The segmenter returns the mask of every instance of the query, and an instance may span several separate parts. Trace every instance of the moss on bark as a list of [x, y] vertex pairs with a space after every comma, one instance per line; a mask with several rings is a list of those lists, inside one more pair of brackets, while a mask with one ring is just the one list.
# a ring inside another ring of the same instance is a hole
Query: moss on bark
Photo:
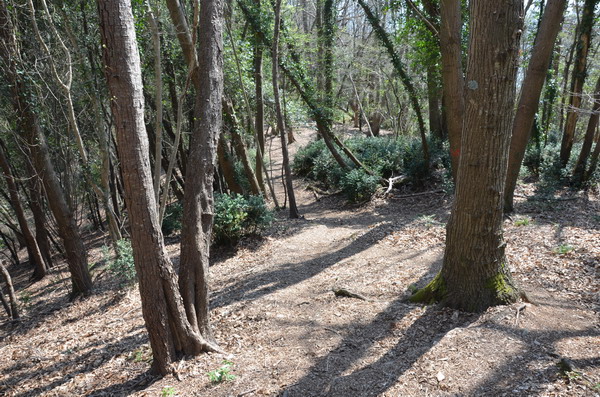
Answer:
[[421, 303], [430, 304], [438, 302], [442, 300], [445, 296], [446, 292], [446, 288], [445, 281], [442, 276], [441, 272], [436, 275], [432, 281], [431, 281], [424, 287], [415, 292], [409, 299], [412, 303]]
[[520, 293], [518, 289], [514, 284], [508, 273], [504, 271], [505, 266], [503, 263], [499, 272], [495, 275], [491, 277], [486, 281], [485, 286], [488, 289], [496, 296], [497, 304], [505, 304], [512, 303], [518, 300]]

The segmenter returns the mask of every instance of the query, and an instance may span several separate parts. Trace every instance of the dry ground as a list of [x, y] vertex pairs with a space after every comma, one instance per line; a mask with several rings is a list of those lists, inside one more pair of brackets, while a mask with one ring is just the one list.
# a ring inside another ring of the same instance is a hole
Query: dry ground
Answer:
[[[186, 358], [179, 363], [177, 377], [154, 378], [148, 374], [150, 354], [136, 288], [119, 291], [110, 274], [98, 266], [95, 275], [96, 293], [90, 298], [69, 303], [67, 297], [69, 287], [64, 269], [35, 284], [27, 285], [28, 267], [11, 267], [26, 311], [22, 321], [0, 323], [0, 395], [13, 396], [45, 395], [50, 396], [322, 396], [600, 396], [600, 203], [596, 195], [559, 193], [551, 197], [536, 194], [531, 185], [520, 186], [516, 215], [504, 222], [512, 272], [534, 302], [490, 309], [479, 316], [433, 306], [413, 305], [404, 300], [412, 288], [426, 283], [440, 267], [444, 241], [444, 226], [449, 214], [451, 197], [438, 193], [404, 197], [402, 191], [360, 207], [346, 204], [341, 196], [317, 197], [305, 188], [307, 183], [296, 179], [299, 208], [305, 219], [287, 220], [284, 211], [262, 240], [245, 240], [235, 252], [217, 251], [211, 270], [211, 314], [216, 339], [229, 355], [212, 354]], [[230, 360], [234, 380], [212, 385], [206, 373], [220, 369], [224, 359]], [[365, 296], [369, 300], [335, 297], [331, 288], [342, 287]], [[89, 244], [92, 260], [99, 261], [102, 236], [90, 236]], [[565, 375], [556, 364], [567, 359], [573, 370]], [[309, 139], [308, 129], [296, 134], [301, 145]], [[272, 157], [276, 159], [277, 140], [273, 142]], [[177, 244], [168, 247], [177, 256]]]

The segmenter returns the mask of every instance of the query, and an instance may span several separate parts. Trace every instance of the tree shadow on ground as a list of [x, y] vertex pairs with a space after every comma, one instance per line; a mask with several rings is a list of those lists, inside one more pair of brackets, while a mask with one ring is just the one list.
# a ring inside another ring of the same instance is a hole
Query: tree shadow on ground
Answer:
[[[381, 230], [387, 229], [387, 223], [375, 227], [356, 239], [351, 241], [339, 249], [324, 255], [299, 262], [293, 262], [280, 265], [273, 269], [268, 269], [259, 273], [252, 273], [249, 277], [241, 278], [237, 277], [231, 285], [213, 292], [210, 304], [211, 309], [225, 306], [234, 302], [255, 300], [263, 296], [299, 283], [311, 278], [340, 262], [364, 251], [376, 244], [379, 239], [372, 237], [380, 235]], [[417, 251], [402, 259], [407, 260], [422, 254], [422, 251]]]
[[[282, 394], [290, 397], [297, 396], [359, 396], [364, 397], [379, 396], [391, 387], [416, 361], [430, 350], [452, 329], [466, 326], [477, 319], [477, 315], [462, 313], [459, 317], [453, 316], [454, 311], [436, 306], [428, 307], [423, 314], [406, 329], [402, 330], [395, 326], [419, 305], [407, 303], [404, 296], [392, 302], [369, 323], [356, 329], [344, 336], [343, 340], [327, 354], [319, 358], [307, 372], [305, 376], [286, 389]], [[436, 273], [433, 265], [429, 272], [416, 283], [422, 285]], [[390, 339], [398, 339], [391, 348], [383, 348], [379, 346], [388, 343]], [[364, 361], [371, 356], [377, 357], [373, 362]], [[379, 350], [381, 354], [375, 353]]]
[[[526, 349], [494, 371], [492, 375], [480, 383], [478, 387], [473, 391], [473, 395], [520, 395], [527, 396], [544, 392], [543, 385], [537, 379], [540, 375], [551, 381], [561, 376], [558, 364], [562, 358], [567, 359], [574, 364], [577, 369], [585, 370], [586, 367], [600, 366], [600, 356], [597, 350], [592, 352], [597, 356], [584, 359], [572, 359], [568, 357], [562, 357], [556, 352], [557, 348], [556, 344], [565, 338], [589, 337], [599, 341], [600, 335], [600, 329], [592, 327], [582, 330], [550, 330], [525, 332], [521, 329], [501, 324], [484, 324], [485, 327], [505, 334], [511, 338], [522, 341], [526, 345]], [[551, 359], [553, 364], [545, 367], [541, 370], [535, 365], [536, 361], [548, 360]]]
[[[0, 394], [7, 393], [16, 385], [29, 379], [38, 379], [36, 387], [15, 395], [19, 396], [39, 395], [47, 393], [70, 382], [79, 374], [91, 373], [96, 370], [109, 360], [118, 355], [132, 351], [147, 341], [147, 336], [142, 331], [125, 337], [117, 336], [112, 343], [103, 344], [82, 354], [77, 354], [76, 351], [64, 350], [62, 359], [56, 360], [44, 356], [42, 351], [38, 355], [34, 351], [8, 368], [2, 371], [4, 380], [0, 386]], [[48, 365], [38, 365], [48, 360]], [[83, 348], [93, 347], [94, 343]], [[126, 385], [133, 381], [127, 381]]]

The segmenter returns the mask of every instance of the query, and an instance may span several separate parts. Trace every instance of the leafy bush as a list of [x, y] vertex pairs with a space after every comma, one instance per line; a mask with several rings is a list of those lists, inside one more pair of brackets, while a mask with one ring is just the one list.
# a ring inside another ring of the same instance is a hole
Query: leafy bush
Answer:
[[273, 219], [273, 214], [267, 207], [261, 196], [250, 196], [246, 197], [235, 194], [230, 195], [226, 194], [217, 194], [215, 197], [215, 214], [213, 232], [214, 241], [220, 243], [235, 244], [243, 236], [256, 233], [270, 225]]
[[370, 199], [378, 188], [380, 179], [376, 176], [367, 174], [363, 169], [353, 169], [341, 178], [340, 185], [349, 200], [353, 202], [362, 202]]
[[[366, 172], [355, 169], [345, 172], [333, 158], [322, 140], [313, 142], [298, 151], [294, 160], [293, 169], [296, 174], [321, 182], [327, 187], [341, 188], [351, 201], [362, 201], [369, 200], [376, 190], [380, 179], [404, 174], [412, 184], [422, 184], [424, 180], [430, 177], [430, 171], [437, 169], [446, 170], [449, 177], [450, 162], [447, 145], [434, 141], [429, 142], [431, 167], [427, 169], [423, 156], [421, 142], [418, 138], [408, 141], [404, 138], [379, 137], [375, 138], [359, 137], [355, 137], [345, 140], [345, 144], [354, 154], [375, 176], [370, 176]], [[342, 154], [348, 165], [352, 163]]]
[[[130, 240], [122, 239], [117, 241], [116, 250], [115, 248], [116, 254], [113, 260], [108, 260], [108, 270], [125, 285], [130, 285], [136, 282], [136, 274], [134, 262], [133, 251]], [[105, 257], [108, 250], [105, 250]]]
[[168, 205], [165, 210], [165, 214], [163, 218], [162, 229], [163, 235], [167, 236], [171, 234], [176, 231], [180, 231], [182, 227], [181, 221], [182, 217], [183, 208], [180, 202], [176, 202]]

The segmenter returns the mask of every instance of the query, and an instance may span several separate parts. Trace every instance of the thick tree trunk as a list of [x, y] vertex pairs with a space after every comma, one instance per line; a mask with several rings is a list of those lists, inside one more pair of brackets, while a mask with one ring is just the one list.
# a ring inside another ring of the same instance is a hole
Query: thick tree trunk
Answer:
[[531, 133], [536, 113], [538, 109], [540, 97], [552, 55], [555, 41], [560, 28], [560, 24], [567, 0], [549, 0], [542, 18], [525, 77], [521, 90], [521, 94], [513, 124], [509, 155], [507, 175], [504, 194], [504, 207], [506, 211], [513, 211], [513, 197], [520, 169]]
[[570, 158], [572, 148], [574, 141], [575, 132], [581, 104], [583, 87], [587, 74], [587, 60], [590, 47], [591, 36], [595, 18], [595, 8], [600, 0], [586, 0], [583, 7], [583, 12], [580, 24], [577, 31], [579, 35], [573, 72], [571, 85], [569, 105], [561, 144], [560, 159], [562, 167], [566, 166]]
[[184, 220], [181, 238], [181, 262], [179, 283], [188, 320], [201, 337], [214, 344], [209, 319], [208, 272], [214, 212], [213, 183], [217, 144], [222, 124], [223, 62], [223, 46], [222, 42], [223, 20], [223, 0], [201, 0], [199, 31], [199, 41], [201, 45], [198, 52], [200, 89], [196, 94], [196, 106], [195, 113], [197, 117], [193, 132], [190, 138], [190, 149], [188, 160], [183, 211]]
[[0, 141], [0, 164], [8, 189], [10, 197], [10, 202], [15, 212], [22, 233], [25, 239], [28, 250], [30, 254], [30, 263], [34, 265], [34, 272], [32, 276], [33, 280], [40, 280], [45, 277], [47, 269], [41, 251], [33, 234], [27, 222], [24, 211], [19, 198], [17, 187], [8, 162], [4, 148], [4, 143]]
[[186, 317], [183, 302], [177, 288], [177, 277], [166, 252], [160, 226], [157, 220], [157, 209], [148, 155], [148, 142], [144, 122], [144, 100], [142, 90], [140, 62], [130, 0], [98, 0], [106, 78], [112, 99], [111, 106], [114, 118], [125, 190], [125, 197], [129, 214], [135, 265], [138, 276], [143, 315], [149, 335], [154, 360], [153, 370], [164, 375], [172, 371], [171, 364], [178, 353], [195, 354], [213, 346], [194, 331]]
[[512, 280], [508, 267], [502, 230], [503, 216], [503, 194], [515, 94], [516, 68], [523, 5], [521, 0], [506, 1], [499, 4], [480, 0], [471, 2], [471, 33], [469, 43], [469, 58], [465, 101], [466, 105], [465, 124], [462, 133], [462, 152], [460, 158], [455, 200], [447, 229], [447, 236], [443, 267], [441, 271], [430, 284], [413, 296], [413, 300], [441, 300], [445, 305], [467, 311], [481, 311], [492, 305], [513, 302], [520, 296]]
[[443, 97], [443, 102], [445, 107], [446, 121], [450, 148], [452, 172], [453, 178], [456, 184], [458, 167], [461, 149], [461, 136], [463, 127], [464, 109], [464, 82], [462, 66], [461, 43], [461, 0], [441, 0], [440, 9], [441, 24], [440, 29], [440, 43], [442, 63]]

